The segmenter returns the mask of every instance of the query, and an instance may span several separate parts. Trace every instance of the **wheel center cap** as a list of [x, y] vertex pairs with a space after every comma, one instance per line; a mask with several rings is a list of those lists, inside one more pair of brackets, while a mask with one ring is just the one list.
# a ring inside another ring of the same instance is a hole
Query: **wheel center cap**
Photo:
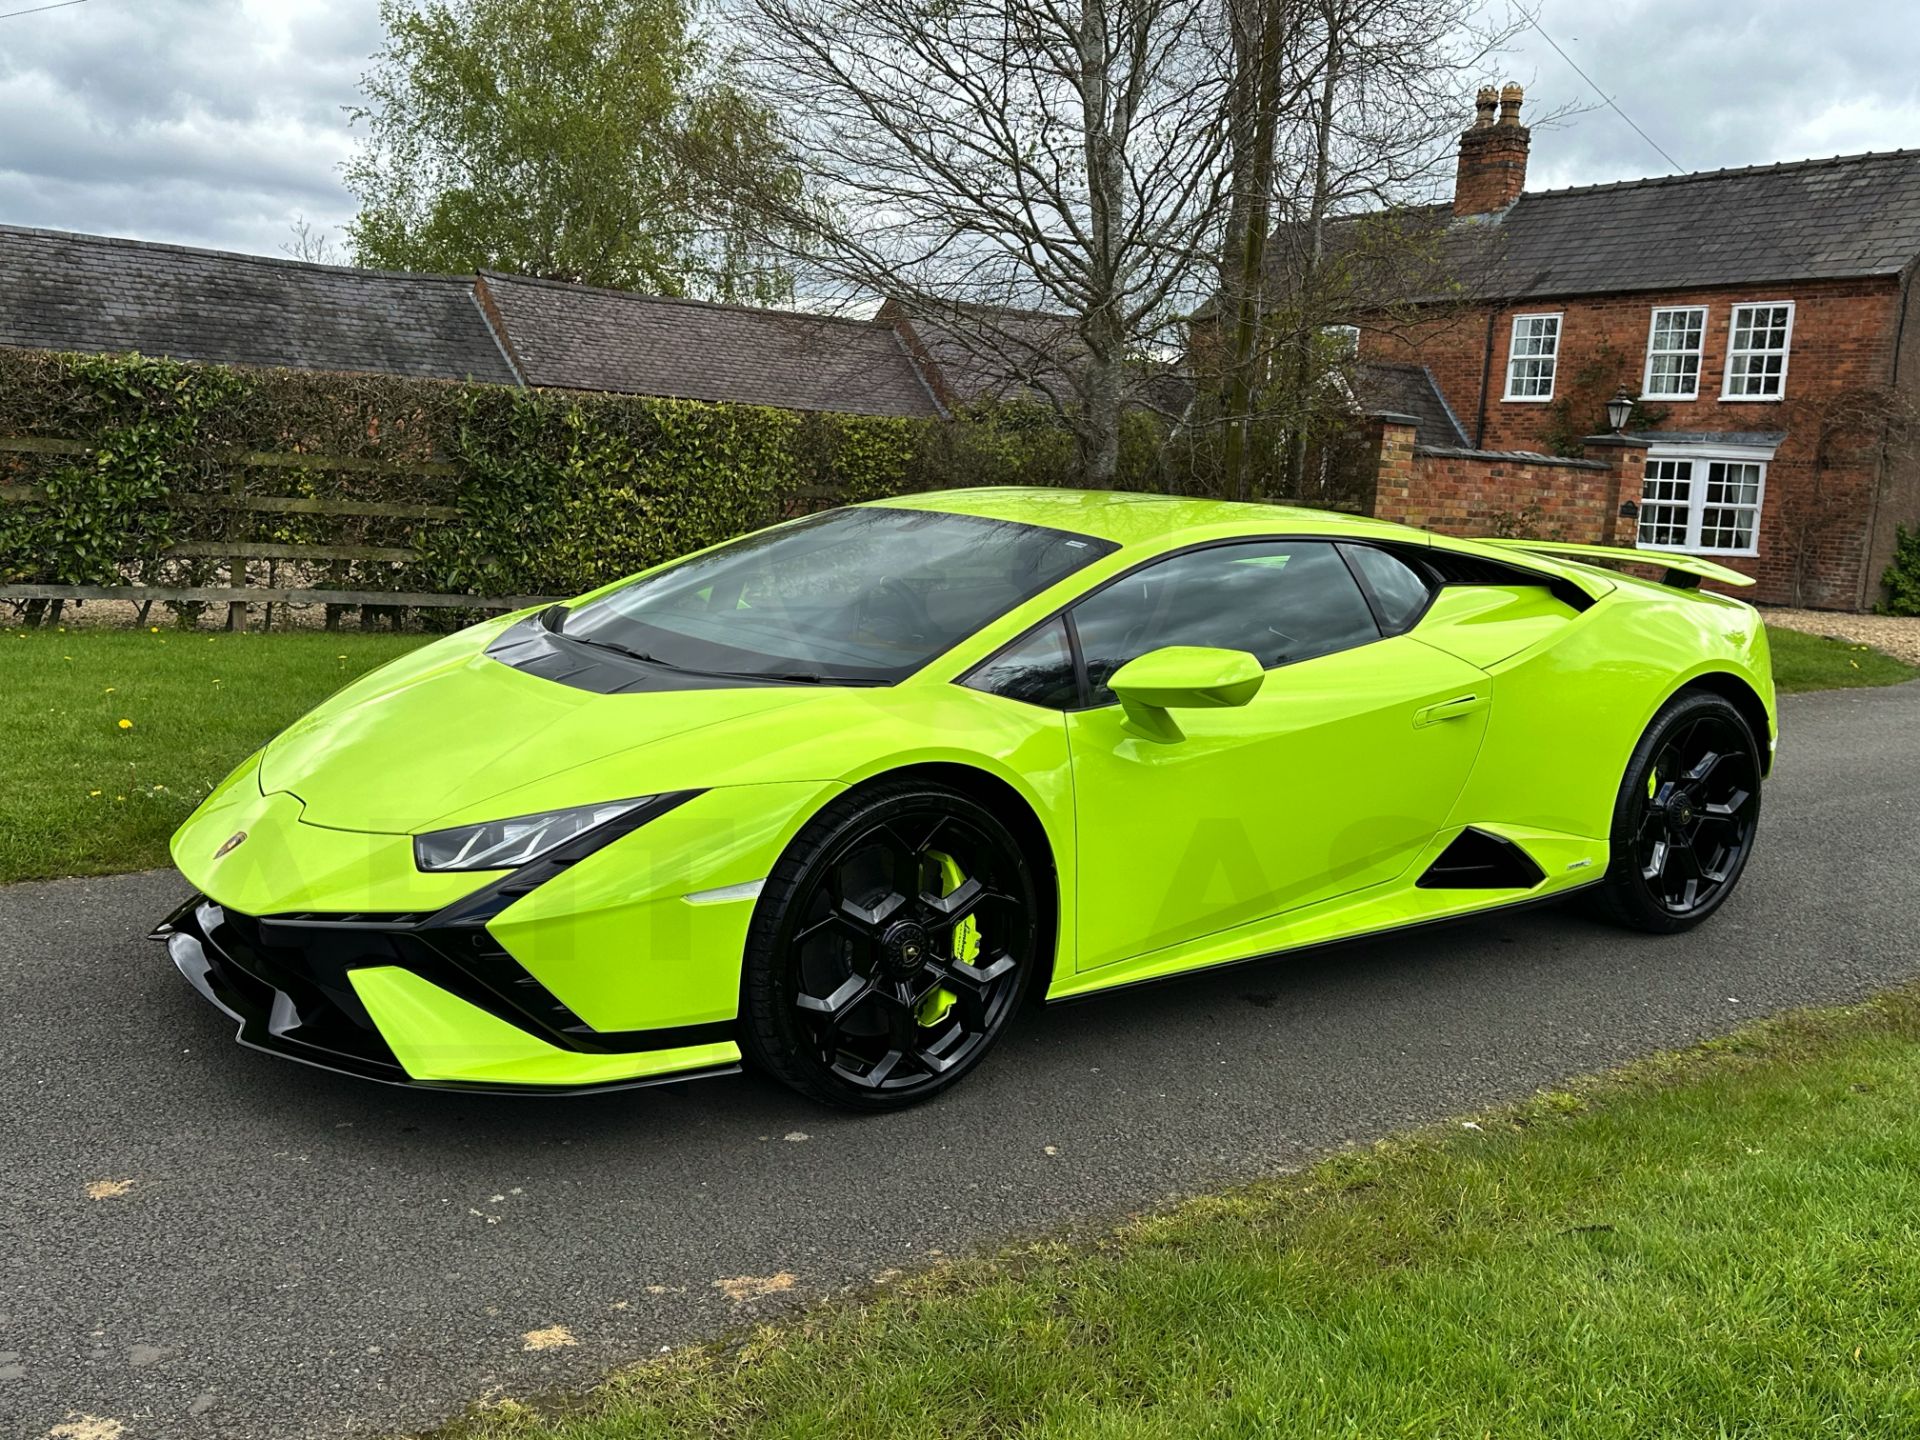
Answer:
[[1695, 809], [1691, 798], [1683, 792], [1675, 795], [1670, 801], [1667, 807], [1668, 822], [1675, 828], [1683, 828], [1692, 823], [1695, 817]]
[[928, 954], [928, 936], [923, 926], [914, 921], [900, 921], [889, 927], [882, 938], [882, 944], [885, 962], [891, 972], [903, 978], [917, 974], [925, 964]]

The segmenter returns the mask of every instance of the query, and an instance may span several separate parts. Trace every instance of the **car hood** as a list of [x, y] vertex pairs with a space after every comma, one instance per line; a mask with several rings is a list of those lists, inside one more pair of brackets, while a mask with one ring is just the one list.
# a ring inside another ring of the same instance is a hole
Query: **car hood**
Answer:
[[[790, 686], [600, 694], [525, 673], [488, 656], [486, 646], [504, 627], [490, 623], [423, 648], [347, 686], [274, 739], [263, 754], [259, 783], [264, 794], [290, 792], [303, 803], [305, 823], [336, 829], [388, 833], [426, 830], [445, 817], [468, 816], [492, 798], [629, 751], [633, 766], [620, 766], [620, 781], [631, 794], [687, 787], [684, 757], [661, 774], [650, 773], [646, 751], [663, 740], [701, 730], [719, 748], [723, 731], [773, 711], [824, 700], [838, 691]], [[500, 814], [525, 813], [530, 797], [515, 795], [516, 808]], [[558, 785], [554, 796], [570, 797], [570, 787]], [[556, 797], [554, 805], [580, 802]]]

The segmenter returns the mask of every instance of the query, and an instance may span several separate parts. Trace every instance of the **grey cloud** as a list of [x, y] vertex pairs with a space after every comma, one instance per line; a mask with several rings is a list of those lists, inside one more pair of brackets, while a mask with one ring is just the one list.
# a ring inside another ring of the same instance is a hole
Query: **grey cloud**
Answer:
[[[1739, 4], [1700, 0], [1545, 0], [1539, 17], [1548, 34], [1684, 169], [1697, 170], [1920, 145], [1920, 25], [1906, 0], [1861, 0], [1860, 4], [1809, 3], [1805, 0], [1752, 0]], [[1537, 33], [1520, 35], [1509, 69], [1527, 84], [1531, 103], [1544, 111], [1573, 103], [1594, 107], [1535, 137], [1530, 172], [1534, 187], [1593, 183], [1670, 173], [1663, 159], [1596, 95]]]
[[287, 239], [295, 215], [335, 230], [351, 215], [351, 201], [339, 184], [338, 168], [353, 144], [343, 107], [356, 99], [358, 79], [380, 38], [376, 0], [296, 5], [267, 0], [92, 0], [83, 6], [0, 22], [0, 221], [90, 230], [272, 253]]
[[[81, 6], [0, 21], [0, 221], [120, 234], [273, 253], [285, 242], [296, 214], [335, 231], [352, 213], [337, 170], [354, 143], [342, 108], [357, 99], [359, 78], [380, 39], [377, 0], [90, 0]], [[1864, 0], [1852, 5], [1780, 0], [1540, 0], [1542, 24], [1620, 105], [1687, 168], [1709, 168], [1920, 144], [1920, 32], [1910, 0]], [[1595, 107], [1535, 136], [1532, 165], [1534, 186], [1584, 184], [1663, 173], [1666, 164], [1611, 111]], [[1522, 79], [1538, 112], [1595, 101], [1589, 89], [1538, 35], [1524, 33], [1494, 79]]]

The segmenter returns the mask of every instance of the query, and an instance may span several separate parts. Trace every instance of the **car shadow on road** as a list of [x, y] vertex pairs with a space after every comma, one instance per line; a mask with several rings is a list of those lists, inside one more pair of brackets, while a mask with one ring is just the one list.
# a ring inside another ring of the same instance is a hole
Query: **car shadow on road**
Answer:
[[[1003, 1133], [1010, 1113], [1032, 1122], [1059, 1116], [1061, 1133], [1110, 1120], [1141, 1098], [1182, 1095], [1203, 1106], [1212, 1080], [1239, 1086], [1287, 1083], [1311, 1083], [1305, 1064], [1347, 1066], [1357, 1044], [1378, 1064], [1411, 1047], [1458, 1047], [1466, 1061], [1500, 1043], [1496, 1024], [1516, 986], [1556, 989], [1596, 983], [1589, 956], [1599, 929], [1570, 911], [1555, 909], [1478, 920], [1217, 970], [1059, 1005], [1035, 1005], [1016, 1018], [994, 1055], [954, 1091], [902, 1116], [861, 1117], [825, 1110], [755, 1074], [569, 1097], [509, 1096], [384, 1086], [234, 1047], [227, 1023], [184, 988], [144, 1012], [154, 1045], [188, 1043], [208, 1100], [224, 1110], [243, 1105], [258, 1122], [304, 1130], [319, 1117], [410, 1151], [483, 1147], [499, 1162], [518, 1152], [549, 1156], [555, 1143], [604, 1153], [681, 1151], [864, 1126], [878, 1141], [906, 1126]], [[1605, 932], [1629, 953], [1652, 941]]]

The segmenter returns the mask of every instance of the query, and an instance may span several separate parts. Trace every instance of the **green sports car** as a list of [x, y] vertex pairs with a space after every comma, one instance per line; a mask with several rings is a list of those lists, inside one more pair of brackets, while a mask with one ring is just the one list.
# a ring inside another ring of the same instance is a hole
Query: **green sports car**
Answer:
[[[340, 1071], [414, 1085], [561, 1094], [731, 1071], [745, 1059], [819, 1101], [872, 1110], [926, 1100], [974, 1068], [1028, 996], [1058, 1000], [1578, 892], [1619, 923], [1662, 933], [1697, 925], [1728, 899], [1750, 854], [1777, 728], [1766, 635], [1753, 608], [1697, 586], [1750, 581], [1701, 558], [1519, 540], [1471, 542], [1331, 513], [1115, 493], [998, 489], [912, 496], [811, 515], [659, 567], [568, 603], [485, 623], [422, 648], [347, 687], [268, 744], [216, 788], [172, 840], [173, 859], [200, 893], [158, 928], [175, 964], [251, 1046]], [[1606, 558], [1666, 567], [1660, 582], [1596, 567]]]

